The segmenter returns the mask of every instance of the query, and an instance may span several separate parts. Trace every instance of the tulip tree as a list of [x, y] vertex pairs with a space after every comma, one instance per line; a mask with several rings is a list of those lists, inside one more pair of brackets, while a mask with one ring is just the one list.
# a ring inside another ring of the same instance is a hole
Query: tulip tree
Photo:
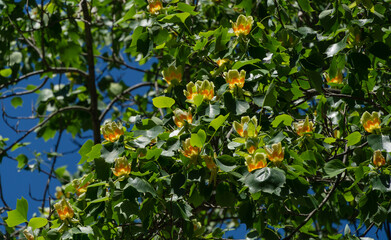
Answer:
[[[66, 176], [55, 165], [56, 159], [61, 156], [55, 152], [47, 156], [52, 163], [41, 207], [35, 218], [27, 218], [28, 200], [18, 199], [16, 209], [11, 209], [0, 190], [2, 220], [5, 230], [0, 236], [7, 238], [46, 239], [222, 239], [226, 231], [245, 224], [248, 239], [358, 239], [365, 236], [371, 228], [385, 229], [389, 234], [391, 181], [390, 163], [391, 69], [391, 9], [389, 0], [324, 1], [316, 0], [281, 1], [221, 0], [170, 1], [150, 0], [112, 1], [108, 0], [82, 1], [17, 1], [2, 0], [0, 4], [0, 84], [2, 101], [9, 100], [15, 108], [21, 105], [26, 94], [38, 96], [32, 117], [37, 124], [13, 142], [4, 137], [0, 138], [1, 161], [19, 160], [19, 169], [40, 171], [39, 161], [34, 165], [26, 164], [27, 158], [24, 154], [15, 156], [12, 150], [26, 146], [24, 138], [33, 133], [46, 141], [57, 136], [56, 152], [63, 133], [78, 138], [91, 129], [93, 137], [81, 146], [79, 168], [73, 177]], [[49, 181], [55, 177], [61, 182], [54, 200], [47, 202]], [[131, 76], [115, 78], [126, 70], [144, 72], [143, 82], [135, 84]], [[132, 95], [133, 90], [148, 85], [145, 95]], [[40, 78], [38, 86], [24, 83], [35, 76]], [[142, 65], [153, 61], [148, 70], [136, 67], [133, 62]], [[3, 108], [3, 120], [10, 120], [7, 110]]]

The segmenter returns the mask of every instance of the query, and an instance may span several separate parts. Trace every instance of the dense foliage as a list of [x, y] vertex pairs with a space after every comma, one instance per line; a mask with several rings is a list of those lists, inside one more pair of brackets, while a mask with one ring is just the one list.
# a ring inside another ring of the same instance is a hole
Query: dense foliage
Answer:
[[[19, 236], [29, 239], [221, 239], [226, 230], [244, 223], [248, 230], [247, 238], [284, 239], [357, 239], [373, 227], [388, 228], [391, 187], [390, 157], [391, 85], [391, 9], [389, 0], [287, 1], [216, 0], [174, 1], [146, 0], [44, 1], [4, 1], [0, 2], [0, 70], [0, 88], [6, 90], [0, 95], [1, 99], [12, 98], [12, 104], [16, 107], [23, 103], [20, 95], [39, 93], [34, 116], [40, 121], [17, 141], [10, 143], [4, 138], [0, 139], [1, 157], [19, 160], [19, 168], [39, 171], [39, 161], [34, 165], [28, 165], [26, 156], [13, 157], [11, 150], [24, 146], [23, 138], [32, 132], [47, 140], [65, 131], [76, 137], [91, 129], [95, 140], [87, 140], [79, 151], [81, 156], [79, 172], [73, 177], [55, 169], [56, 153], [50, 156], [53, 162], [48, 183], [53, 173], [63, 184], [56, 193], [57, 202], [48, 209], [44, 197], [41, 211], [37, 218], [27, 219], [28, 201], [20, 199], [15, 210], [11, 210], [4, 201], [6, 231], [3, 236], [10, 239]], [[112, 71], [120, 71], [126, 68], [145, 72], [143, 82], [136, 84], [126, 78], [112, 78]], [[42, 85], [20, 87], [23, 81], [35, 75], [41, 76]], [[153, 59], [150, 71], [136, 68], [128, 62], [146, 63]], [[130, 92], [142, 86], [151, 86], [144, 96], [133, 96]], [[341, 234], [341, 224], [348, 225]]]

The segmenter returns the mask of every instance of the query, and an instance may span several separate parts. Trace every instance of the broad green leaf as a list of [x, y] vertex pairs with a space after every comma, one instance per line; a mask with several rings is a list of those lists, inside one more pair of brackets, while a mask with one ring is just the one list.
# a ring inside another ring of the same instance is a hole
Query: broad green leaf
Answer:
[[154, 106], [158, 108], [170, 108], [175, 102], [175, 100], [169, 97], [161, 96], [162, 97], [157, 97], [153, 99], [152, 98], [153, 104]]
[[17, 202], [16, 209], [8, 212], [8, 218], [9, 219], [5, 220], [8, 226], [9, 227], [13, 227], [25, 222], [27, 222], [28, 203], [27, 200], [22, 197], [22, 198], [17, 200]]
[[193, 99], [195, 105], [198, 107], [202, 104], [203, 100], [203, 95], [199, 94], [197, 94]]
[[356, 144], [360, 142], [361, 140], [361, 134], [357, 131], [355, 132], [350, 134], [344, 139], [348, 140], [347, 145], [347, 146], [351, 146]]
[[229, 113], [226, 115], [225, 116], [221, 115], [215, 119], [213, 120], [212, 121], [209, 125], [209, 128], [210, 126], [214, 128], [216, 132], [223, 124], [224, 124], [229, 115]]
[[16, 108], [23, 105], [23, 101], [21, 97], [14, 97], [13, 99], [12, 97], [11, 103], [14, 108]]
[[305, 12], [309, 12], [313, 11], [313, 10], [310, 4], [309, 0], [298, 0], [298, 2], [300, 6]]
[[103, 197], [96, 199], [92, 201], [89, 201], [87, 204], [88, 207], [90, 204], [102, 202], [107, 201], [111, 198], [108, 196], [104, 196], [106, 197]]
[[[115, 158], [119, 157], [124, 151], [124, 144], [119, 141], [118, 141], [114, 143], [104, 144], [101, 149], [99, 154], [106, 162], [111, 164], [112, 163], [114, 162]], [[98, 154], [99, 153], [96, 153], [96, 157]]]
[[272, 121], [272, 126], [275, 128], [280, 125], [280, 124], [282, 121], [285, 126], [291, 126], [293, 121], [293, 119], [290, 115], [284, 114], [277, 116], [273, 122]]
[[275, 82], [272, 82], [269, 86], [269, 87], [265, 95], [265, 97], [263, 103], [263, 107], [266, 106], [274, 107], [276, 104], [277, 96], [277, 92], [275, 90], [275, 86], [276, 86]]
[[185, 3], [181, 2], [180, 1], [177, 5], [178, 9], [179, 10], [181, 11], [190, 13], [192, 15], [197, 15], [198, 13], [194, 11], [195, 7], [196, 6], [191, 6]]
[[281, 187], [285, 184], [286, 181], [285, 172], [279, 169], [275, 168], [264, 167], [266, 168], [258, 169], [251, 173], [247, 174], [244, 178], [244, 182], [247, 187], [249, 187], [249, 191], [253, 194], [261, 191], [267, 193], [279, 195], [281, 191]]
[[116, 23], [115, 21], [115, 25], [116, 25], [123, 22], [128, 20], [132, 18], [136, 13], [136, 9], [135, 5], [131, 5], [133, 6], [128, 10], [124, 16], [125, 17], [120, 18]]
[[235, 62], [235, 63], [232, 67], [232, 69], [239, 69], [244, 66], [247, 65], [254, 64], [261, 61], [260, 59], [251, 59], [253, 60], [248, 60]]
[[102, 145], [100, 144], [96, 144], [96, 145], [92, 147], [90, 152], [87, 154], [85, 155], [88, 157], [87, 162], [89, 162], [93, 160], [101, 157], [101, 153]]
[[216, 164], [219, 168], [220, 169], [225, 172], [230, 172], [236, 168], [237, 168], [236, 161], [234, 157], [227, 155], [221, 155], [223, 156], [219, 156], [216, 160], [215, 158]]
[[19, 154], [16, 158], [17, 162], [18, 160], [18, 165], [16, 166], [20, 169], [25, 167], [24, 166], [28, 163], [28, 159], [26, 155], [22, 154]]
[[391, 192], [391, 177], [388, 175], [380, 175], [382, 176], [377, 176], [371, 180], [372, 186], [373, 186], [373, 190], [377, 190], [383, 193], [390, 192]]
[[310, 82], [311, 86], [315, 88], [319, 93], [322, 93], [323, 91], [322, 84], [323, 86], [323, 81], [320, 73], [316, 71], [310, 71], [309, 70], [308, 75]]
[[220, 206], [227, 207], [233, 207], [235, 203], [235, 195], [230, 188], [230, 184], [226, 182], [222, 182], [217, 186], [216, 191], [216, 201]]
[[379, 135], [372, 135], [374, 134], [367, 136], [367, 140], [370, 147], [374, 150], [386, 150], [387, 152], [391, 152], [391, 142], [389, 136]]
[[5, 69], [0, 70], [0, 75], [3, 77], [8, 77], [12, 74], [12, 70], [9, 68]]
[[137, 177], [133, 179], [131, 178], [128, 179], [128, 183], [133, 187], [139, 192], [144, 193], [148, 193], [152, 194], [152, 196], [156, 197], [157, 195], [155, 190], [150, 183], [145, 180]]
[[247, 112], [247, 111], [250, 107], [249, 103], [245, 101], [236, 101], [236, 113], [237, 115], [241, 115]]
[[45, 218], [38, 217], [34, 218], [31, 218], [28, 224], [28, 226], [32, 227], [33, 230], [35, 230], [35, 229], [44, 227], [48, 222], [49, 221]]
[[81, 158], [78, 164], [81, 164], [85, 162], [88, 158], [87, 154], [89, 153], [94, 145], [94, 142], [91, 140], [87, 140], [83, 145], [78, 152], [81, 156]]
[[326, 57], [331, 57], [333, 56], [342, 50], [346, 47], [347, 36], [344, 38], [339, 42], [331, 45], [326, 49], [325, 54], [328, 56]]
[[373, 54], [375, 56], [381, 59], [386, 60], [391, 56], [391, 50], [389, 46], [382, 42], [376, 42], [376, 43], [372, 45], [369, 49], [369, 52]]
[[345, 165], [339, 160], [337, 158], [326, 163], [324, 169], [328, 177], [332, 178], [345, 171]]

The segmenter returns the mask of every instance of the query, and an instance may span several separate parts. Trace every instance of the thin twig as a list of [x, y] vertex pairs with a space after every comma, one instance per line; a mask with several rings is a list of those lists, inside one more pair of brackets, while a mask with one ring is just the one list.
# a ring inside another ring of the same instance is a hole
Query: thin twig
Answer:
[[43, 87], [45, 85], [49, 78], [47, 76], [44, 81], [38, 86], [34, 89], [27, 91], [15, 93], [9, 94], [10, 95], [1, 96], [0, 99], [3, 99], [15, 96], [20, 96], [25, 95], [36, 92], [37, 91]]

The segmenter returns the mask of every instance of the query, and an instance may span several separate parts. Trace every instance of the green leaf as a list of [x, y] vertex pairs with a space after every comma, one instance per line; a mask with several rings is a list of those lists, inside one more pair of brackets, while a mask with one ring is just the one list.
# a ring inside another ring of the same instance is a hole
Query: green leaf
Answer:
[[22, 197], [22, 198], [17, 200], [17, 202], [16, 209], [8, 212], [8, 218], [9, 219], [5, 220], [8, 226], [9, 227], [13, 227], [25, 222], [27, 222], [28, 203], [27, 200]]
[[100, 144], [96, 144], [96, 145], [92, 147], [90, 152], [87, 154], [85, 155], [88, 157], [87, 162], [89, 162], [93, 160], [101, 157], [101, 153], [102, 145]]
[[224, 156], [219, 156], [216, 160], [215, 158], [216, 164], [222, 171], [226, 172], [230, 172], [237, 168], [236, 162], [234, 158], [228, 155], [222, 155]]
[[259, 59], [251, 59], [253, 60], [248, 60], [235, 62], [235, 63], [232, 67], [232, 69], [239, 69], [244, 66], [246, 65], [250, 65], [250, 64], [252, 65], [256, 63], [262, 61]]
[[387, 175], [380, 175], [382, 176], [377, 176], [371, 180], [372, 186], [373, 186], [373, 190], [377, 190], [383, 193], [387, 192], [391, 192], [391, 176]]
[[8, 77], [12, 74], [12, 70], [9, 68], [5, 69], [0, 70], [0, 75], [3, 77]]
[[94, 144], [95, 143], [91, 140], [87, 140], [83, 145], [78, 152], [81, 156], [81, 158], [78, 164], [81, 164], [85, 162], [88, 158], [87, 154], [90, 152]]
[[375, 56], [384, 60], [387, 60], [391, 55], [391, 50], [389, 46], [382, 42], [376, 42], [376, 43], [372, 45], [369, 49], [369, 52], [373, 54]]
[[306, 12], [312, 12], [313, 10], [311, 6], [310, 7], [310, 3], [309, 0], [298, 0], [298, 2], [301, 8]]
[[34, 231], [35, 229], [44, 227], [48, 222], [49, 221], [45, 218], [38, 217], [34, 218], [31, 218], [28, 224], [28, 226], [30, 226], [33, 230]]
[[277, 96], [277, 92], [275, 90], [275, 85], [274, 80], [269, 86], [269, 87], [265, 95], [265, 97], [263, 103], [263, 107], [266, 106], [274, 107], [276, 104]]
[[274, 168], [264, 167], [266, 168], [259, 169], [254, 172], [248, 174], [244, 177], [244, 181], [245, 185], [249, 188], [250, 193], [256, 193], [261, 191], [267, 193], [279, 195], [281, 191], [281, 187], [285, 184], [286, 180], [285, 174], [282, 170]]
[[249, 103], [245, 101], [236, 101], [236, 113], [237, 115], [241, 115], [247, 112], [247, 111], [250, 107]]
[[213, 127], [215, 130], [216, 131], [224, 124], [229, 115], [229, 112], [226, 116], [221, 115], [215, 119], [211, 121], [211, 124], [210, 122], [209, 127]]
[[135, 5], [131, 5], [133, 6], [128, 10], [124, 16], [125, 17], [120, 18], [117, 22], [115, 22], [116, 25], [123, 22], [128, 20], [132, 18], [136, 13], [136, 9]]
[[148, 193], [152, 194], [152, 196], [156, 197], [157, 195], [155, 190], [150, 183], [143, 179], [137, 177], [133, 179], [131, 178], [128, 179], [128, 183], [133, 187], [139, 192], [144, 193]]
[[344, 172], [346, 167], [345, 166], [340, 160], [336, 159], [335, 159], [326, 163], [324, 169], [326, 173], [327, 176], [331, 178], [336, 176], [341, 173]]
[[291, 126], [293, 121], [293, 119], [290, 115], [284, 114], [277, 116], [273, 122], [271, 123], [274, 129], [275, 128], [279, 126], [282, 121], [285, 126]]
[[199, 94], [197, 94], [193, 99], [195, 105], [198, 107], [202, 104], [203, 100], [203, 95]]
[[169, 23], [175, 23], [182, 22], [184, 25], [186, 20], [190, 15], [190, 13], [186, 12], [182, 13], [180, 13], [168, 15], [159, 21], [161, 21]]
[[325, 52], [325, 55], [326, 53], [327, 57], [331, 57], [333, 56], [342, 50], [346, 47], [346, 43], [347, 39], [348, 36], [345, 36], [340, 42], [330, 45]]
[[17, 162], [18, 160], [18, 164], [17, 166], [19, 169], [24, 168], [27, 163], [28, 163], [28, 159], [26, 155], [22, 154], [19, 154], [16, 158]]
[[216, 202], [221, 206], [229, 207], [233, 207], [235, 203], [235, 195], [230, 188], [230, 184], [226, 182], [222, 182], [217, 186], [216, 191]]
[[153, 99], [152, 98], [153, 104], [154, 106], [158, 108], [170, 108], [175, 102], [175, 100], [169, 97], [161, 96], [162, 97], [157, 97]]
[[92, 201], [89, 201], [87, 204], [88, 207], [90, 204], [102, 202], [107, 201], [110, 199], [109, 196], [104, 196], [106, 197], [103, 197], [96, 199]]
[[21, 97], [14, 97], [13, 99], [12, 97], [11, 103], [14, 108], [16, 108], [23, 105], [23, 101]]
[[195, 12], [195, 10], [194, 12], [195, 6], [191, 6], [185, 3], [180, 2], [177, 4], [178, 10], [189, 13], [192, 15], [197, 15], [198, 13], [199, 12]]
[[369, 135], [367, 138], [368, 143], [370, 147], [374, 150], [386, 150], [387, 152], [391, 152], [391, 142], [389, 136], [379, 135]]
[[315, 88], [319, 93], [322, 93], [323, 91], [322, 84], [323, 86], [323, 81], [320, 73], [316, 71], [308, 71], [308, 75], [310, 82], [311, 86]]
[[[114, 162], [115, 158], [119, 157], [124, 151], [124, 144], [119, 141], [118, 141], [114, 143], [105, 144], [103, 145], [100, 151], [100, 157], [102, 157], [106, 162], [111, 164], [112, 163]], [[96, 155], [98, 155], [97, 153]]]
[[350, 134], [345, 138], [348, 142], [347, 141], [347, 146], [351, 146], [356, 144], [360, 142], [361, 140], [361, 134], [357, 131], [355, 132]]

